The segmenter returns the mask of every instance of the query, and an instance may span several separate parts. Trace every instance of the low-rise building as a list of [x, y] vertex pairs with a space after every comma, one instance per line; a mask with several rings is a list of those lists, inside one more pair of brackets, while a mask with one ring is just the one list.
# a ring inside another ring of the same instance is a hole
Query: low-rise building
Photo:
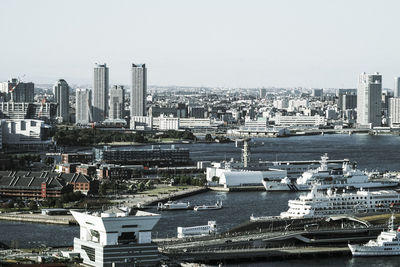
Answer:
[[94, 177], [96, 174], [97, 167], [95, 165], [81, 164], [76, 167], [76, 173], [81, 173], [87, 176]]
[[94, 157], [93, 154], [94, 153], [65, 153], [61, 155], [61, 162], [64, 163], [90, 163], [92, 162]]
[[52, 141], [48, 139], [47, 135], [50, 128], [44, 121], [38, 120], [23, 119], [21, 120], [1, 120], [1, 142], [3, 147], [11, 149], [38, 150], [46, 150], [50, 149], [53, 145]]
[[95, 149], [95, 156], [97, 161], [109, 164], [131, 164], [149, 166], [161, 166], [184, 165], [191, 163], [190, 155], [189, 154], [189, 150], [184, 148], [177, 148], [173, 145], [169, 148], [164, 148], [160, 146], [154, 146], [150, 149], [117, 149], [106, 147], [102, 149]]
[[90, 178], [89, 177], [79, 173], [70, 173], [46, 172], [48, 171], [41, 172], [19, 171], [0, 171], [0, 196], [7, 197], [36, 198], [34, 199], [43, 198], [57, 198], [62, 196], [63, 194], [75, 191], [80, 191], [85, 194], [90, 193], [97, 193], [98, 187], [98, 181]]
[[274, 117], [275, 121], [275, 125], [284, 126], [319, 126], [326, 125], [326, 118], [323, 117], [318, 115], [312, 116], [304, 116], [300, 115], [296, 116], [284, 116], [278, 115]]

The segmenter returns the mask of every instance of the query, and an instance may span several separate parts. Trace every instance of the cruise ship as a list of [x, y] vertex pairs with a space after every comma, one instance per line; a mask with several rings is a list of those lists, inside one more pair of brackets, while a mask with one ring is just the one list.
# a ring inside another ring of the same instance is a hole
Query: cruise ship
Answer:
[[383, 190], [371, 192], [370, 191], [360, 190], [354, 193], [348, 193], [344, 192], [340, 193], [336, 190], [328, 189], [326, 193], [318, 190], [319, 189], [318, 185], [314, 185], [311, 192], [300, 196], [299, 199], [293, 200], [289, 200], [288, 204], [289, 208], [286, 212], [282, 212], [280, 215], [281, 218], [304, 218], [321, 217], [333, 215], [345, 214], [376, 213], [389, 211], [392, 206], [400, 203], [400, 194], [392, 190]]
[[371, 188], [383, 188], [394, 187], [398, 185], [398, 182], [392, 181], [384, 181], [370, 180], [366, 172], [356, 169], [355, 166], [350, 166], [349, 162], [344, 162], [342, 168], [332, 169], [328, 169], [328, 156], [326, 154], [321, 157], [320, 166], [316, 169], [306, 171], [294, 181], [286, 177], [280, 181], [270, 180], [267, 178], [263, 179], [262, 183], [267, 191], [310, 191], [315, 183], [318, 183], [320, 189], [326, 189], [334, 187], [337, 188], [353, 188], [358, 189], [362, 188], [366, 189]]
[[396, 231], [394, 228], [394, 220], [395, 218], [393, 214], [389, 221], [389, 226], [388, 230], [384, 231], [378, 236], [376, 240], [370, 240], [368, 243], [361, 245], [348, 244], [349, 247], [353, 256], [385, 256], [400, 255], [400, 226]]

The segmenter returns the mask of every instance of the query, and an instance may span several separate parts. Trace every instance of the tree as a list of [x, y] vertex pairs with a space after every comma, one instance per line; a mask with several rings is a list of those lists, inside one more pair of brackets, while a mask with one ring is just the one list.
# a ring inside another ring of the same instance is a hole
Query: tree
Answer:
[[145, 189], [145, 184], [142, 182], [140, 182], [137, 187], [139, 191], [144, 191]]
[[30, 210], [37, 210], [38, 208], [38, 207], [35, 201], [30, 201], [28, 206]]
[[219, 182], [219, 177], [215, 176], [213, 176], [212, 179], [213, 182]]
[[207, 135], [206, 133], [205, 140], [207, 142], [212, 142], [213, 140], [212, 136], [210, 136], [212, 135], [208, 133]]
[[100, 184], [99, 189], [98, 191], [101, 196], [105, 196], [107, 193], [107, 184], [103, 182], [103, 183]]

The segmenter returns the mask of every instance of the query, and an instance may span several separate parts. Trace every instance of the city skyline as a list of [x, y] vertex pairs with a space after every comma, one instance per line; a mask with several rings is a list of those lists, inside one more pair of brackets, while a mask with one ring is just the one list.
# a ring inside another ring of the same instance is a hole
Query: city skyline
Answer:
[[[393, 78], [400, 75], [400, 55], [396, 54], [400, 39], [394, 33], [399, 21], [396, 12], [400, 6], [396, 1], [381, 2], [377, 13], [375, 1], [278, 1], [254, 1], [250, 4], [239, 1], [227, 1], [192, 3], [181, 1], [150, 1], [146, 2], [132, 1], [122, 1], [117, 5], [104, 1], [96, 1], [96, 12], [91, 12], [94, 2], [60, 1], [5, 1], [0, 2], [1, 10], [18, 10], [19, 15], [17, 20], [14, 12], [5, 12], [0, 19], [0, 31], [12, 41], [3, 43], [0, 53], [3, 63], [0, 67], [0, 80], [5, 81], [11, 77], [26, 75], [25, 80], [31, 80], [37, 83], [53, 83], [62, 77], [71, 84], [82, 83], [91, 84], [91, 66], [96, 62], [107, 62], [112, 70], [110, 84], [130, 84], [128, 67], [131, 62], [145, 62], [152, 71], [148, 78], [150, 84], [164, 86], [172, 85], [183, 86], [234, 87], [253, 88], [264, 87], [356, 88], [358, 74], [362, 72], [372, 73], [378, 71], [386, 77], [383, 81], [383, 88], [393, 88]], [[103, 36], [101, 43], [96, 36]]]

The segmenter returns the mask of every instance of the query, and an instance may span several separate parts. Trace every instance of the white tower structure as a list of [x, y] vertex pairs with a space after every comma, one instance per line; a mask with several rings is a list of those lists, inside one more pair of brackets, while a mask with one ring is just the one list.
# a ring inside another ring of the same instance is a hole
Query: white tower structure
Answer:
[[382, 89], [382, 77], [379, 73], [371, 74], [362, 73], [359, 77], [357, 92], [357, 123], [361, 126], [367, 126], [372, 127], [381, 125], [381, 121]]
[[76, 118], [75, 120], [76, 124], [86, 125], [92, 122], [91, 111], [91, 107], [92, 97], [91, 90], [87, 89], [76, 89]]
[[61, 79], [57, 81], [53, 87], [53, 93], [55, 97], [55, 100], [57, 104], [57, 120], [61, 122], [68, 122], [69, 120], [69, 86], [67, 82], [63, 79]]
[[388, 122], [390, 127], [395, 128], [399, 128], [400, 126], [400, 97], [389, 98], [389, 120]]
[[85, 213], [74, 211], [70, 211], [80, 226], [80, 238], [74, 238], [74, 252], [80, 253], [80, 255], [83, 260], [83, 264], [99, 267], [107, 266], [154, 266], [160, 261], [157, 245], [152, 243], [151, 235], [151, 231], [162, 215], [137, 210], [135, 215], [130, 215], [130, 208], [116, 209], [100, 213]]
[[400, 77], [395, 77], [394, 80], [394, 97], [398, 98], [399, 96], [400, 98]]

